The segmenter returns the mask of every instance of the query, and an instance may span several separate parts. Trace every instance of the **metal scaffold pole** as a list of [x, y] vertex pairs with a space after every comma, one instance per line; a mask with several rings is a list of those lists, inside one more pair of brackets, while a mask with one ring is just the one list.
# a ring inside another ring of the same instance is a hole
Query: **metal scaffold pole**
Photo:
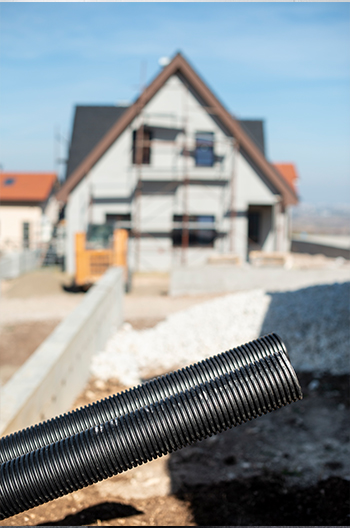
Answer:
[[230, 214], [229, 242], [229, 249], [232, 254], [235, 250], [235, 226], [235, 220], [237, 215], [236, 206], [236, 178], [237, 164], [239, 149], [239, 145], [237, 141], [233, 137], [232, 142], [232, 168], [230, 182], [230, 204], [229, 208]]
[[137, 179], [135, 191], [135, 220], [134, 224], [135, 248], [135, 270], [140, 271], [140, 257], [141, 249], [140, 245], [141, 233], [141, 206], [142, 184], [142, 169], [144, 150], [144, 128], [143, 111], [142, 94], [145, 86], [146, 74], [146, 68], [145, 63], [141, 64], [140, 79], [139, 113], [140, 119], [140, 124], [136, 132], [135, 143], [135, 160], [137, 169]]
[[142, 122], [136, 133], [136, 146], [135, 153], [137, 169], [137, 179], [135, 193], [135, 221], [134, 223], [135, 227], [134, 231], [135, 237], [135, 270], [139, 272], [140, 266], [140, 249], [141, 227], [141, 211], [142, 177], [142, 168], [143, 146], [143, 137], [144, 127]]
[[182, 227], [181, 259], [182, 265], [186, 265], [187, 261], [187, 249], [189, 245], [189, 231], [188, 198], [188, 186], [189, 182], [188, 173], [188, 157], [189, 153], [188, 146], [187, 130], [188, 122], [188, 102], [187, 100], [188, 88], [186, 84], [184, 95], [184, 110], [183, 117], [184, 121], [183, 125], [184, 135], [184, 144], [183, 148], [184, 160], [183, 168], [184, 166], [183, 181], [183, 204]]

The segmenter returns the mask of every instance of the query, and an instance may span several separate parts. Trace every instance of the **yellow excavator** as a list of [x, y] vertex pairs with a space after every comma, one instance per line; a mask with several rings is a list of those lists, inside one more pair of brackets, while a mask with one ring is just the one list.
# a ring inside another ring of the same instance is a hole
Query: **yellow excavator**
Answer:
[[130, 284], [128, 264], [128, 231], [125, 229], [114, 229], [108, 225], [89, 225], [87, 233], [83, 232], [76, 233], [75, 238], [75, 247], [76, 269], [74, 281], [76, 287], [82, 290], [86, 290], [100, 278], [110, 266], [120, 266], [124, 268], [124, 279], [126, 292], [130, 289]]

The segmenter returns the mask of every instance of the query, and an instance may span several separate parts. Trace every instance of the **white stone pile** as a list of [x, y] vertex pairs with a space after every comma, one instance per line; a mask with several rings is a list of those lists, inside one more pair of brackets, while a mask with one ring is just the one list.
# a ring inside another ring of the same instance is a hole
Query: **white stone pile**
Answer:
[[350, 334], [349, 315], [350, 283], [314, 286], [294, 291], [270, 293], [262, 290], [256, 290], [232, 294], [199, 304], [170, 316], [164, 321], [150, 329], [135, 331], [130, 324], [125, 324], [109, 341], [104, 351], [93, 357], [91, 368], [92, 375], [103, 380], [115, 378], [125, 385], [132, 386], [149, 377], [152, 373], [166, 372], [192, 363], [234, 347], [271, 332], [276, 332], [286, 342], [292, 363], [297, 371], [327, 372], [335, 375], [349, 372], [349, 356]]

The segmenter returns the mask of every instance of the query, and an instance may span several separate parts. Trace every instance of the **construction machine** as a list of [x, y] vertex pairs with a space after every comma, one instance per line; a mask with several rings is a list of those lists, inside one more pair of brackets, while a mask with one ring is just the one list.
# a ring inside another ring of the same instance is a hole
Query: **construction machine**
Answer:
[[89, 225], [87, 232], [78, 232], [75, 236], [75, 247], [76, 269], [74, 283], [76, 287], [82, 290], [86, 290], [100, 278], [110, 266], [122, 266], [124, 269], [124, 279], [126, 292], [130, 286], [128, 263], [128, 231], [125, 229], [113, 229], [113, 226], [106, 224], [104, 225]]

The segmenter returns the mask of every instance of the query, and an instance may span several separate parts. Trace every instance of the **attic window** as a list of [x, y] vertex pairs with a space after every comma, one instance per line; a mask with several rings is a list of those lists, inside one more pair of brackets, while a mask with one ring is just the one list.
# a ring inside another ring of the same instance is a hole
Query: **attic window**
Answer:
[[214, 163], [214, 133], [210, 132], [196, 132], [196, 139], [195, 160], [196, 166], [206, 167], [212, 167]]
[[4, 186], [10, 186], [14, 184], [15, 182], [15, 178], [8, 178], [4, 180], [3, 185]]
[[149, 165], [151, 161], [151, 147], [150, 143], [152, 138], [152, 131], [144, 126], [142, 131], [142, 129], [138, 131], [136, 130], [133, 131], [133, 150], [132, 148], [133, 156], [133, 164], [140, 164]]

